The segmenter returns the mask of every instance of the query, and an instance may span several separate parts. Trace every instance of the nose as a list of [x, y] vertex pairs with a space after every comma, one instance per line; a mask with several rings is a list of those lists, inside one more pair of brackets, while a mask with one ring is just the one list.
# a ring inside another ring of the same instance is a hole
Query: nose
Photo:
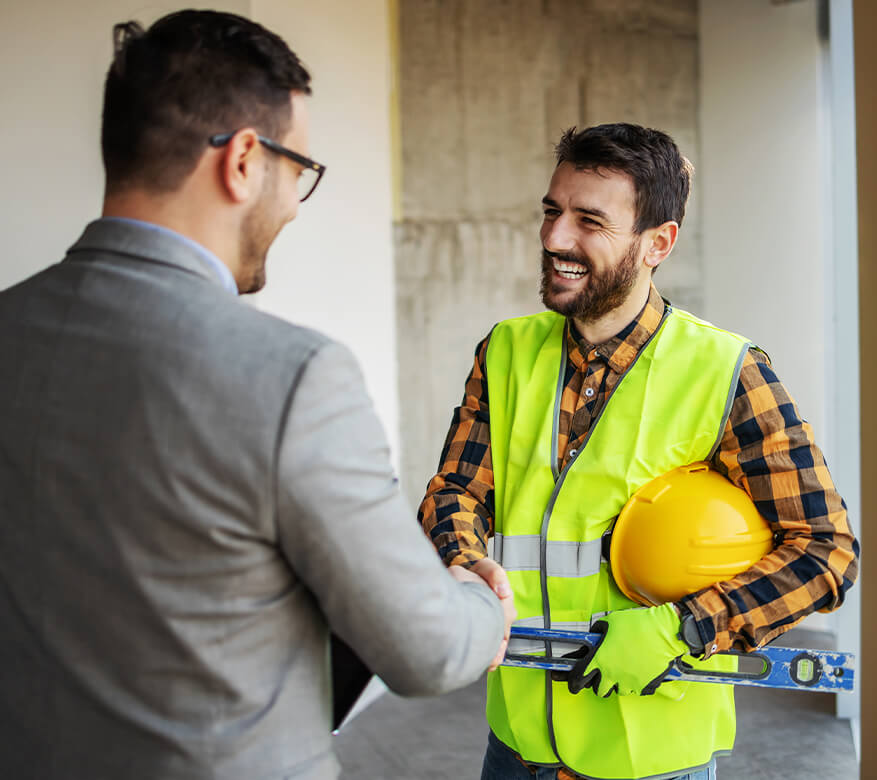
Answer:
[[545, 249], [553, 253], [566, 253], [575, 248], [575, 237], [571, 220], [562, 214], [550, 220], [546, 218], [543, 222], [541, 233], [541, 239]]

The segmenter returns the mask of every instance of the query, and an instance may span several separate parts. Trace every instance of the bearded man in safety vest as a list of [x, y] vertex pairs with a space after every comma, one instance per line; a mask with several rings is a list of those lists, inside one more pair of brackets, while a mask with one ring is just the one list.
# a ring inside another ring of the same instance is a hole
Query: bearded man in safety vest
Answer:
[[[593, 659], [560, 681], [536, 670], [501, 667], [488, 676], [487, 716], [491, 730], [481, 780], [548, 778], [713, 778], [716, 756], [732, 750], [735, 732], [733, 686], [659, 681], [676, 657], [707, 666], [729, 661], [717, 651], [755, 649], [786, 631], [811, 612], [837, 609], [857, 574], [858, 545], [813, 434], [763, 354], [745, 339], [702, 321], [664, 301], [651, 281], [654, 270], [671, 254], [683, 219], [692, 169], [669, 135], [634, 125], [615, 124], [565, 132], [556, 148], [557, 165], [543, 200], [541, 296], [548, 311], [498, 323], [478, 346], [461, 405], [456, 409], [440, 461], [420, 509], [421, 522], [446, 564], [471, 565], [487, 556], [487, 539], [494, 536], [494, 555], [511, 580], [520, 626], [601, 630], [604, 636]], [[601, 553], [601, 538], [638, 487], [673, 469], [702, 459], [750, 495], [775, 534], [776, 547], [743, 573], [667, 604], [641, 609], [620, 592]], [[565, 652], [554, 647], [517, 647], [517, 652]]]

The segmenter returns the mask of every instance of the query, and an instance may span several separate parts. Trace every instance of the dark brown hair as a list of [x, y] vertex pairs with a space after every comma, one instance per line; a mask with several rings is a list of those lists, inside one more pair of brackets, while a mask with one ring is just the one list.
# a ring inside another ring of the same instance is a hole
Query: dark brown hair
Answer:
[[173, 192], [196, 165], [206, 148], [208, 136], [250, 125], [271, 138], [284, 135], [291, 125], [290, 92], [294, 90], [310, 95], [310, 75], [280, 37], [248, 19], [233, 14], [210, 11], [185, 10], [162, 17], [147, 30], [135, 21], [114, 26], [115, 55], [105, 81], [101, 144], [109, 194], [135, 186], [153, 192]]
[[669, 135], [660, 131], [626, 123], [596, 125], [578, 132], [575, 126], [565, 131], [555, 149], [557, 164], [569, 162], [578, 170], [619, 171], [630, 176], [634, 184], [636, 221], [633, 229], [637, 234], [670, 220], [682, 224], [694, 169], [690, 162], [680, 154], [678, 147]]

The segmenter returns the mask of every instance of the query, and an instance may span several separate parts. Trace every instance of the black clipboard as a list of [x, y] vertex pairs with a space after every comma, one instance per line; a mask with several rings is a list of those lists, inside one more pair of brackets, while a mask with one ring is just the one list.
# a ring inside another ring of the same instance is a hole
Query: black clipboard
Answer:
[[332, 732], [336, 733], [340, 728], [374, 675], [348, 644], [335, 634], [330, 633], [330, 654], [333, 709]]

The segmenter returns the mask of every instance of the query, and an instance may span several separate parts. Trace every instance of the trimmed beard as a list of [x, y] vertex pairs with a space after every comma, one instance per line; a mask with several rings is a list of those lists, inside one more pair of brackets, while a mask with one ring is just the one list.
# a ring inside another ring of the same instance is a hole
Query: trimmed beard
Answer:
[[240, 264], [243, 277], [239, 286], [239, 295], [254, 293], [263, 288], [266, 282], [266, 268], [267, 254], [280, 229], [272, 228], [272, 207], [276, 206], [278, 185], [277, 176], [277, 167], [269, 164], [259, 197], [245, 216], [242, 223], [240, 237]]
[[[638, 235], [631, 242], [618, 264], [597, 275], [587, 258], [569, 253], [551, 253], [543, 248], [540, 293], [543, 304], [549, 309], [562, 315], [586, 322], [595, 322], [625, 302], [636, 282], [639, 274], [639, 253], [641, 240]], [[588, 275], [586, 286], [571, 299], [563, 303], [556, 302], [556, 297], [560, 290], [555, 290], [551, 284], [554, 258], [571, 263], [576, 263], [587, 269]]]

